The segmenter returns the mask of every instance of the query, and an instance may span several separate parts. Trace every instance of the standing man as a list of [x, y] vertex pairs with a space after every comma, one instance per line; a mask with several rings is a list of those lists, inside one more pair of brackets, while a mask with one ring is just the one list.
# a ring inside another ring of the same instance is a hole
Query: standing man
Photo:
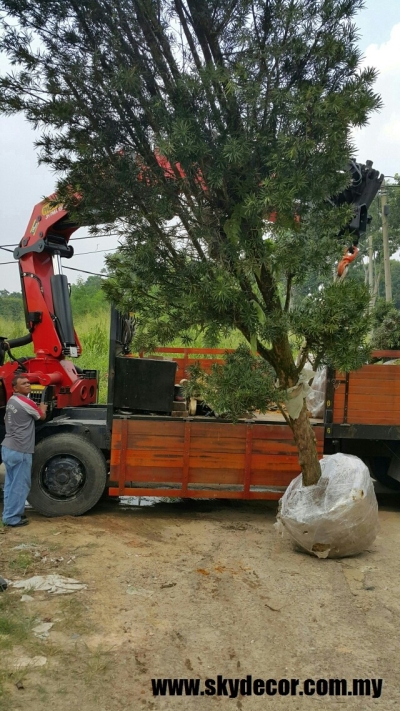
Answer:
[[7, 404], [5, 417], [6, 435], [2, 443], [2, 457], [6, 470], [4, 493], [3, 523], [7, 526], [16, 527], [27, 525], [29, 521], [24, 514], [25, 503], [30, 490], [31, 480], [32, 457], [35, 446], [35, 420], [45, 420], [46, 416], [47, 405], [42, 403], [38, 406], [29, 398], [31, 387], [29, 380], [25, 375], [17, 374], [12, 381], [13, 393]]

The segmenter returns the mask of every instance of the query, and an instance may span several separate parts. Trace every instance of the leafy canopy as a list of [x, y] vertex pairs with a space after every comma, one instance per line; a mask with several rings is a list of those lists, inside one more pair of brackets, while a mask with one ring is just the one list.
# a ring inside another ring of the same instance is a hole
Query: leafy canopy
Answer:
[[[292, 286], [301, 284], [316, 267], [329, 275], [344, 246], [335, 238], [351, 212], [327, 201], [349, 183], [345, 167], [352, 150], [350, 128], [365, 124], [371, 111], [381, 104], [372, 87], [376, 71], [361, 68], [354, 17], [363, 0], [80, 0], [1, 0], [3, 35], [1, 43], [14, 68], [0, 80], [0, 110], [7, 113], [22, 111], [33, 125], [43, 129], [38, 145], [42, 160], [63, 173], [57, 190], [81, 222], [120, 231], [126, 242], [119, 252], [108, 259], [110, 277], [105, 287], [108, 295], [123, 307], [135, 308], [140, 317], [139, 342], [164, 343], [176, 336], [188, 338], [196, 326], [211, 344], [220, 332], [236, 328], [272, 367], [285, 387], [295, 382], [310, 352], [335, 364], [355, 367], [361, 363], [368, 324], [365, 314], [368, 293], [345, 283], [332, 286], [291, 307]], [[346, 309], [353, 313], [356, 303], [358, 326], [345, 317]], [[78, 190], [83, 199], [77, 206], [71, 191]], [[298, 362], [292, 354], [301, 346]]]
[[391, 349], [396, 350], [400, 349], [400, 312], [392, 302], [387, 302], [382, 298], [377, 301], [373, 316], [373, 324], [374, 328], [372, 337], [374, 349], [382, 350], [387, 350]]

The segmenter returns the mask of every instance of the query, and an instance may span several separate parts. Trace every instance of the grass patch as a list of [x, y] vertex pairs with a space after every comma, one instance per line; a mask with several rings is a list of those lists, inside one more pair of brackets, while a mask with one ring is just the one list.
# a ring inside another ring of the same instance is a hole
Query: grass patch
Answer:
[[4, 709], [4, 711], [9, 711], [12, 709], [11, 700], [9, 692], [9, 685], [19, 682], [23, 684], [27, 677], [29, 672], [28, 668], [17, 670], [5, 670], [3, 667], [0, 671], [0, 709]]
[[[17, 691], [15, 684], [19, 682], [31, 690], [38, 705], [45, 708], [54, 693], [67, 697], [70, 691], [67, 682], [76, 683], [84, 689], [89, 688], [91, 696], [98, 695], [100, 703], [105, 685], [109, 683], [115, 655], [106, 648], [90, 649], [84, 641], [83, 637], [97, 632], [96, 623], [91, 614], [91, 601], [86, 595], [78, 593], [64, 596], [48, 596], [48, 602], [42, 596], [32, 592], [34, 600], [29, 603], [22, 603], [20, 597], [27, 591], [10, 589], [0, 594], [0, 654], [2, 661], [0, 665], [0, 709], [14, 709], [14, 702], [22, 697], [23, 692]], [[76, 578], [73, 564], [66, 565], [71, 558], [72, 549], [65, 550], [58, 538], [53, 539], [51, 548], [56, 549], [50, 556], [48, 543], [35, 537], [34, 549], [30, 550], [13, 550], [16, 541], [4, 537], [1, 556], [2, 562], [1, 569], [4, 576], [13, 579], [28, 577], [32, 574], [60, 573]], [[54, 622], [54, 638], [38, 639], [31, 629], [42, 620]], [[47, 658], [47, 664], [42, 667], [17, 667], [19, 657], [33, 658], [41, 655]], [[73, 550], [78, 556], [91, 554], [91, 548], [97, 545], [88, 543]], [[62, 686], [58, 683], [61, 668], [63, 672]], [[39, 553], [46, 557], [42, 560], [34, 554]], [[55, 562], [62, 557], [64, 561], [60, 564]], [[57, 633], [62, 633], [61, 639]]]
[[71, 634], [77, 634], [81, 635], [93, 632], [94, 625], [90, 618], [90, 607], [86, 604], [84, 600], [75, 595], [68, 595], [59, 600], [59, 609], [62, 616], [62, 622], [58, 624], [58, 628], [67, 630]]
[[35, 561], [31, 553], [25, 551], [21, 551], [15, 556], [11, 558], [8, 562], [8, 566], [10, 571], [14, 573], [22, 574], [25, 576], [27, 572], [31, 569]]
[[81, 668], [80, 673], [83, 677], [86, 683], [90, 683], [98, 680], [99, 675], [103, 676], [112, 669], [114, 662], [110, 652], [98, 649], [92, 652], [88, 649], [88, 655], [81, 660]]
[[13, 646], [22, 644], [29, 638], [31, 630], [36, 617], [29, 616], [22, 610], [20, 601], [6, 591], [0, 594], [0, 653], [13, 647]]

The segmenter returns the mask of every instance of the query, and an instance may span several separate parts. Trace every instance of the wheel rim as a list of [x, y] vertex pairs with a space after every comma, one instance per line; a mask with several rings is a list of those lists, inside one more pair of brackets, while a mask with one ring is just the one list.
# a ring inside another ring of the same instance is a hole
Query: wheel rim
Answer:
[[58, 455], [51, 458], [42, 469], [40, 476], [40, 487], [47, 495], [54, 499], [63, 500], [69, 499], [75, 497], [83, 487], [86, 481], [86, 471], [82, 462], [74, 456], [68, 455]]

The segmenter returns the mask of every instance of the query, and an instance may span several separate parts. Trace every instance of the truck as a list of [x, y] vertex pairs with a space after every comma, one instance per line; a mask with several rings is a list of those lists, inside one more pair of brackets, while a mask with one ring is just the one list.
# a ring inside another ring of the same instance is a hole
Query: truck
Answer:
[[[97, 403], [98, 373], [94, 370], [82, 370], [73, 362], [83, 350], [74, 327], [67, 277], [62, 272], [61, 259], [74, 256], [69, 238], [80, 225], [72, 221], [67, 211], [54, 194], [36, 205], [23, 238], [13, 254], [19, 265], [27, 334], [17, 339], [0, 338], [0, 442], [3, 437], [5, 406], [12, 393], [12, 380], [16, 373], [23, 373], [31, 382], [33, 400], [48, 402], [48, 415], [45, 421], [36, 424], [36, 446], [33, 461], [30, 504], [44, 516], [82, 515], [95, 506], [106, 491], [110, 497], [137, 496], [243, 499], [279, 499], [290, 482], [299, 472], [297, 451], [290, 428], [279, 413], [271, 412], [234, 423], [215, 417], [188, 414], [184, 401], [177, 399], [178, 384], [187, 374], [187, 367], [196, 359], [206, 371], [223, 356], [223, 351], [202, 349], [161, 349], [149, 357], [131, 355], [133, 321], [113, 308], [111, 315], [107, 404]], [[356, 454], [366, 460], [373, 476], [395, 489], [400, 488], [400, 446], [398, 375], [400, 365], [366, 365], [354, 374], [329, 373], [324, 419], [312, 420], [319, 456], [338, 451]], [[384, 178], [368, 163], [351, 165], [352, 184], [335, 202], [354, 204], [355, 215], [348, 231], [354, 237], [349, 254], [368, 225], [368, 209]], [[33, 342], [34, 356], [26, 358], [15, 358], [13, 349]]]

